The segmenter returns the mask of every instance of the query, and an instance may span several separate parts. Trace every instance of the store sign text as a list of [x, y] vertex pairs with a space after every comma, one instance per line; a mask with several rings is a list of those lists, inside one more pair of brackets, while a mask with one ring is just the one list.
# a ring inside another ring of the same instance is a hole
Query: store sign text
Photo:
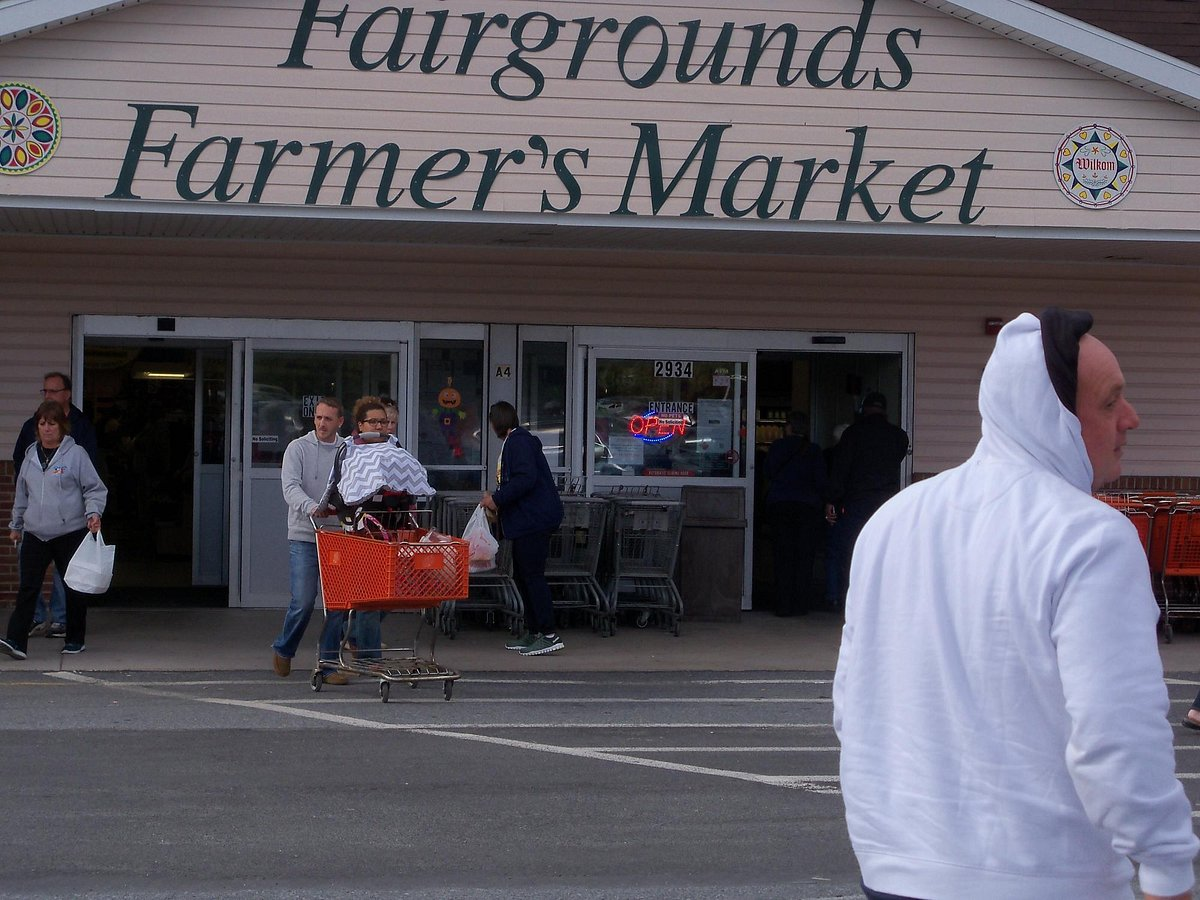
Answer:
[[[533, 101], [544, 93], [549, 80], [618, 79], [641, 92], [659, 85], [703, 83], [708, 91], [751, 85], [783, 88], [902, 91], [915, 80], [914, 53], [921, 45], [921, 29], [897, 26], [885, 33], [873, 28], [874, 0], [862, 0], [855, 15], [810, 39], [798, 24], [663, 22], [650, 16], [561, 19], [538, 9], [516, 15], [386, 6], [351, 11], [351, 5], [304, 0], [288, 47], [280, 49], [280, 70], [310, 69], [340, 57], [354, 70], [390, 77], [486, 77], [492, 93], [506, 101]], [[551, 138], [535, 133], [504, 146], [448, 147], [434, 151], [409, 149], [399, 129], [395, 140], [303, 140], [295, 134], [219, 134], [206, 129], [200, 103], [130, 103], [134, 120], [110, 199], [140, 199], [139, 173], [165, 166], [179, 199], [188, 201], [392, 207], [426, 210], [516, 211], [513, 198], [530, 198], [528, 212], [567, 213], [576, 210], [587, 196], [592, 148], [570, 138]], [[694, 123], [691, 133], [663, 135], [655, 121], [631, 121], [620, 159], [626, 159], [620, 196], [607, 214], [800, 220], [810, 218], [817, 197], [835, 220], [931, 222], [954, 210], [961, 225], [975, 223], [985, 210], [975, 200], [984, 173], [991, 169], [987, 147], [955, 159], [900, 164], [873, 149], [868, 124], [844, 128], [843, 146], [832, 155], [806, 153], [802, 125], [786, 146], [744, 149], [749, 130], [730, 122]], [[562, 134], [561, 126], [551, 121], [545, 131]], [[812, 142], [830, 143], [823, 129]], [[615, 193], [610, 175], [604, 190]]]
[[[138, 169], [148, 156], [159, 156], [164, 167], [175, 166], [175, 189], [181, 200], [261, 203], [275, 169], [285, 156], [306, 157], [312, 170], [303, 204], [316, 205], [339, 163], [345, 168], [339, 205], [352, 206], [370, 169], [376, 207], [391, 208], [405, 198], [414, 207], [431, 210], [454, 207], [483, 211], [505, 170], [531, 167], [546, 173], [547, 185], [541, 192], [540, 212], [571, 212], [583, 198], [582, 176], [591, 155], [587, 148], [552, 148], [541, 134], [529, 137], [526, 148], [476, 150], [450, 148], [410, 160], [398, 144], [389, 142], [370, 150], [361, 141], [336, 148], [331, 140], [304, 145], [300, 140], [248, 140], [242, 136], [214, 135], [204, 138], [178, 160], [174, 152], [180, 133], [172, 131], [166, 140], [150, 138], [151, 126], [163, 119], [184, 117], [191, 129], [197, 128], [199, 105], [130, 103], [137, 113], [116, 185], [107, 198], [141, 199], [135, 191]], [[986, 161], [987, 149], [958, 164], [934, 163], [908, 173], [902, 184], [887, 194], [871, 183], [895, 160], [867, 159], [869, 129], [865, 125], [847, 129], [852, 141], [842, 157], [790, 159], [781, 154], [755, 154], [740, 161], [727, 173], [717, 174], [722, 143], [733, 125], [708, 124], [676, 171], [667, 178], [657, 124], [633, 122], [637, 137], [621, 200], [612, 215], [660, 214], [672, 198], [688, 203], [680, 217], [779, 218], [799, 220], [819, 178], [840, 192], [836, 221], [846, 221], [858, 206], [874, 223], [886, 220], [895, 208], [908, 222], [930, 222], [944, 213], [921, 209], [920, 201], [961, 185], [957, 198], [959, 222], [973, 224], [983, 211], [974, 200], [983, 173], [993, 167]], [[753, 199], [738, 198], [741, 187], [750, 189]]]

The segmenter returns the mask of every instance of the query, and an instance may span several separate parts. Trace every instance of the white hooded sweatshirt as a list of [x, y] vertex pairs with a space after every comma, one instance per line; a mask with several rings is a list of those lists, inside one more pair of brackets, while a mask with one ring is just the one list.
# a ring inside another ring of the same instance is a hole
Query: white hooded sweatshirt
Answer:
[[1197, 851], [1189, 803], [1174, 773], [1173, 738], [1156, 634], [1157, 610], [1144, 553], [1132, 523], [1090, 495], [1093, 474], [1076, 417], [1059, 402], [1046, 369], [1038, 319], [1025, 313], [1002, 330], [981, 382], [982, 440], [967, 463], [899, 493], [867, 523], [855, 548], [834, 695], [834, 724], [842, 745], [840, 768], [849, 833], [868, 888], [923, 900], [1127, 900], [1132, 897], [1130, 859], [1139, 863], [1142, 890], [1159, 895], [1182, 893], [1193, 884], [1192, 861]]

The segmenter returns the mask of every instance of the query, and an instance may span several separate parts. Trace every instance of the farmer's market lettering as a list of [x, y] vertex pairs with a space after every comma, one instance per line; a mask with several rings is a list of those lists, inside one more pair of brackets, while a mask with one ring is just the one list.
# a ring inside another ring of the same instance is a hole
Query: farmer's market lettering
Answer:
[[[351, 33], [346, 24], [351, 4], [322, 6], [321, 0], [304, 0], [286, 59], [278, 68], [309, 69], [308, 50], [344, 49], [349, 66], [357, 70], [464, 76], [482, 65], [476, 55], [485, 41], [502, 41], [510, 52], [500, 54], [505, 62], [489, 74], [492, 92], [509, 100], [528, 101], [542, 94], [548, 76], [575, 81], [587, 67], [589, 78], [608, 68], [633, 88], [644, 89], [666, 80], [686, 84], [702, 78], [711, 84], [747, 85], [772, 78], [779, 87], [801, 83], [812, 87], [900, 91], [914, 78], [909, 52], [920, 47], [921, 29], [898, 27], [870, 42], [875, 0], [863, 0], [856, 22], [828, 29], [808, 47], [802, 47], [802, 29], [789, 21], [768, 30], [767, 23], [742, 25], [726, 20], [713, 40], [701, 41], [701, 29], [710, 32], [716, 27], [697, 19], [666, 25], [650, 15], [640, 15], [623, 24], [613, 17], [590, 16], [566, 21], [538, 9], [516, 16], [475, 12], [453, 17], [444, 9], [417, 12], [413, 7], [381, 6], [368, 13]], [[864, 48], [877, 49], [880, 42], [889, 62], [883, 67], [861, 67]], [[539, 57], [562, 41], [573, 45], [570, 60]], [[497, 52], [488, 50], [478, 56], [491, 59]], [[414, 18], [429, 21], [414, 29]]]
[[[585, 197], [583, 178], [590, 158], [589, 148], [552, 147], [542, 135], [531, 135], [522, 147], [475, 150], [447, 148], [426, 156], [389, 142], [370, 150], [361, 142], [351, 141], [337, 148], [332, 141], [304, 143], [299, 140], [272, 138], [249, 141], [243, 136], [210, 135], [176, 160], [177, 129], [165, 140], [151, 137], [151, 127], [183, 117], [191, 130], [198, 126], [199, 104], [128, 104], [137, 113], [111, 199], [141, 199], [135, 191], [138, 169], [147, 156], [158, 156], [169, 170], [174, 163], [174, 188], [181, 200], [262, 203], [275, 170], [287, 156], [303, 160], [311, 169], [303, 205], [318, 205], [323, 191], [336, 190], [334, 172], [344, 170], [339, 205], [354, 206], [365, 178], [374, 189], [374, 205], [388, 209], [406, 198], [412, 206], [429, 210], [453, 207], [484, 211], [498, 182], [513, 172], [536, 172], [546, 176], [537, 212], [571, 212]], [[894, 160], [866, 160], [870, 129], [864, 125], [845, 130], [851, 139], [843, 159], [754, 154], [718, 173], [722, 144], [734, 125], [708, 124], [668, 180], [656, 123], [632, 123], [636, 136], [620, 202], [611, 214], [698, 217], [721, 216], [802, 219], [814, 186], [841, 179], [836, 220], [846, 222], [859, 207], [872, 222], [883, 222], [897, 208], [901, 217], [917, 224], [939, 218], [944, 210], [922, 211], [918, 202], [951, 189], [962, 177], [957, 219], [964, 224], [974, 223], [985, 210], [974, 205], [982, 174], [991, 169], [985, 147], [972, 158], [954, 165], [938, 161], [915, 170], [888, 196], [873, 182]], [[270, 202], [296, 202], [276, 195], [287, 188], [276, 185]], [[692, 187], [686, 196], [681, 186], [690, 175]]]

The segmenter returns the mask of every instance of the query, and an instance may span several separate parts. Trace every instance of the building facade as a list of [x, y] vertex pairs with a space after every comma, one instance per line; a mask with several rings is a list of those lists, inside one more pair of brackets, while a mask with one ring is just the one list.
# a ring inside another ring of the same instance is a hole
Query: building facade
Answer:
[[[491, 401], [515, 401], [564, 481], [590, 492], [643, 489], [674, 497], [686, 486], [725, 488], [734, 516], [754, 521], [760, 454], [790, 408], [809, 411], [816, 441], [827, 446], [867, 391], [882, 390], [913, 442], [906, 480], [959, 464], [978, 440], [977, 383], [998, 322], [1052, 305], [1087, 307], [1121, 360], [1143, 423], [1125, 453], [1127, 486], [1194, 489], [1200, 482], [1200, 416], [1191, 364], [1200, 331], [1200, 69], [1026, 0], [819, 0], [745, 5], [445, 2], [433, 9], [315, 0], [151, 0], [117, 3], [21, 0], [0, 4], [0, 249], [5, 271], [1, 432], [12, 444], [48, 369], [71, 372], [77, 401], [97, 424], [125, 590], [208, 592], [237, 607], [287, 604], [279, 464], [286, 441], [307, 429], [316, 397], [386, 393], [399, 400], [401, 433], [443, 490], [483, 490], [498, 450], [483, 421]], [[745, 532], [742, 607], [753, 603], [757, 542], [753, 526]], [[0, 593], [14, 591], [15, 560], [0, 555]]]

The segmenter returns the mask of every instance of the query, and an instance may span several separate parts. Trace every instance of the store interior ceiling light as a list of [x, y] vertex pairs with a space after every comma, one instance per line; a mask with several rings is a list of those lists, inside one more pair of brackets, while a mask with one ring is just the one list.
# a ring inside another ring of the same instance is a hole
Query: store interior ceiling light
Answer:
[[142, 379], [157, 380], [185, 380], [192, 377], [190, 373], [184, 372], [145, 370], [137, 373], [134, 377]]

